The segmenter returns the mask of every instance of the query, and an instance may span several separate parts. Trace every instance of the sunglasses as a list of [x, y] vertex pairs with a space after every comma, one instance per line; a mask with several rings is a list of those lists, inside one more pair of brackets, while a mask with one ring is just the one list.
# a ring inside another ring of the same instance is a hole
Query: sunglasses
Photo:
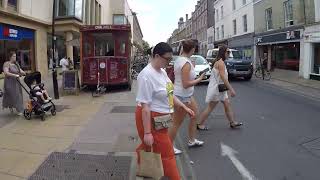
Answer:
[[169, 63], [173, 58], [172, 57], [168, 57], [160, 56], [162, 58], [168, 61]]

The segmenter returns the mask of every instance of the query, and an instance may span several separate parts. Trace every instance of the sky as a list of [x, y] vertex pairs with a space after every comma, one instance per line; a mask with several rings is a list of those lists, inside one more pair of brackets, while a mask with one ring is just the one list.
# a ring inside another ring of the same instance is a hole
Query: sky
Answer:
[[185, 21], [186, 14], [189, 14], [189, 19], [191, 16], [191, 14], [195, 7], [197, 0], [128, 0], [128, 2], [132, 11], [136, 12], [142, 31], [144, 38], [142, 38], [152, 46], [156, 45], [159, 42], [166, 42], [170, 36], [174, 29], [178, 28], [178, 22], [180, 17], [183, 17]]

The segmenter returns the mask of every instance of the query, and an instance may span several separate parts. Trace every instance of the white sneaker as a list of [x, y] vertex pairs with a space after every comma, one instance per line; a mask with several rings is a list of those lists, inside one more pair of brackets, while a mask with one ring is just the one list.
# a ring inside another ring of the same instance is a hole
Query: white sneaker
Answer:
[[47, 100], [49, 100], [49, 101], [53, 99], [50, 97], [48, 97]]
[[177, 155], [182, 154], [182, 151], [174, 147], [173, 146], [174, 152], [174, 154]]
[[201, 146], [205, 143], [202, 141], [197, 140], [199, 139], [195, 139], [192, 143], [189, 139], [188, 146], [191, 147], [196, 147]]
[[23, 113], [19, 112], [21, 113], [17, 113], [18, 116], [23, 116]]
[[48, 100], [44, 100], [44, 103], [48, 103], [50, 101]]

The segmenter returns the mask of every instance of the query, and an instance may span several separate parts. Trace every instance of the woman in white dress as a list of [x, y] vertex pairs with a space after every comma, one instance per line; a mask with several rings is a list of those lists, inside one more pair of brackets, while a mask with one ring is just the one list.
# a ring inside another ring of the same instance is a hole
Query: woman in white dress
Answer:
[[[228, 74], [224, 61], [228, 58], [230, 53], [229, 49], [225, 46], [223, 46], [219, 48], [219, 50], [218, 55], [212, 69], [212, 72], [209, 83], [206, 98], [206, 103], [208, 103], [208, 105], [204, 111], [200, 114], [200, 124], [197, 125], [197, 129], [200, 130], [208, 130], [208, 129], [204, 124], [207, 119], [209, 115], [214, 109], [219, 102], [222, 102], [224, 106], [225, 114], [229, 123], [231, 128], [233, 129], [243, 125], [243, 124], [235, 121], [234, 113], [231, 107], [231, 105], [230, 101], [228, 97], [228, 90], [229, 92], [231, 97], [235, 97], [236, 96], [236, 92], [235, 91], [231, 85], [228, 80]], [[219, 84], [224, 84], [227, 90], [223, 91], [224, 92], [219, 92], [219, 87], [218, 89]]]

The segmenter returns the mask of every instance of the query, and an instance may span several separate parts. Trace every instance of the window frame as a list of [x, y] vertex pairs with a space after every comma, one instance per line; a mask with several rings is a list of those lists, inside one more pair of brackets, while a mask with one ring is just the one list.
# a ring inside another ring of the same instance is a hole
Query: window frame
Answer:
[[[128, 23], [126, 18], [125, 14], [113, 14], [113, 18], [112, 16], [113, 20], [113, 24], [116, 25], [126, 25]], [[122, 16], [123, 18], [123, 24], [115, 24], [115, 17], [119, 16], [118, 17]]]
[[233, 35], [237, 35], [237, 23], [236, 19], [233, 19]]
[[221, 39], [220, 38], [220, 34], [219, 30], [220, 30], [218, 26], [216, 30], [217, 34], [217, 40]]
[[221, 14], [220, 12], [221, 16], [221, 19], [223, 19], [224, 13], [224, 7], [223, 4], [220, 8]]
[[[265, 11], [265, 15], [266, 29], [267, 31], [272, 30], [273, 30], [273, 26], [272, 15], [272, 8], [267, 8]], [[270, 14], [268, 14], [269, 12]], [[268, 16], [270, 15], [270, 17]]]
[[[9, 10], [17, 12], [18, 10], [19, 0], [15, 0], [15, 3], [17, 4], [13, 5], [9, 3], [9, 0], [8, 0], [7, 1], [7, 7]], [[2, 6], [4, 2], [4, 0], [3, 1], [1, 7], [4, 7]]]
[[224, 38], [224, 25], [221, 25], [221, 34], [223, 40]]
[[244, 32], [248, 32], [248, 23], [247, 14], [246, 14], [242, 16], [243, 20], [243, 30]]
[[[73, 7], [71, 7], [73, 12], [70, 15], [69, 12], [68, 13], [67, 11], [65, 15], [59, 15], [60, 9], [59, 5], [60, 1], [64, 1], [62, 0], [56, 0], [56, 6], [55, 15], [55, 19], [68, 19], [72, 18], [76, 19], [81, 22], [85, 22], [83, 21], [84, 13], [84, 0], [68, 0], [67, 0], [69, 4], [71, 2], [69, 1], [73, 1]], [[81, 6], [80, 10], [81, 8], [81, 17], [78, 17], [76, 12], [76, 4], [77, 2], [75, 1], [81, 1], [82, 8]]]
[[[284, 19], [285, 28], [286, 27], [292, 26], [294, 25], [293, 10], [292, 0], [288, 0], [284, 2], [283, 3]], [[291, 13], [290, 11], [291, 9]], [[289, 17], [290, 16], [292, 17]]]
[[234, 0], [232, 0], [232, 10], [236, 10], [236, 1]]

